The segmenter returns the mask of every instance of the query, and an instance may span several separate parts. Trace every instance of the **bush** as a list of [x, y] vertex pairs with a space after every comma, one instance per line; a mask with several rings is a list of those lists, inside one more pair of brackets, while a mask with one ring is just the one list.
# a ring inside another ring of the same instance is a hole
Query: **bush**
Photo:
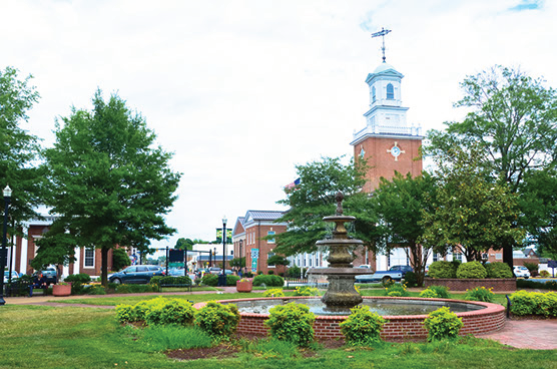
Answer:
[[299, 267], [297, 266], [291, 266], [293, 267], [289, 267], [287, 271], [287, 277], [294, 278], [299, 278], [300, 276], [301, 271]]
[[269, 270], [268, 273], [270, 275], [274, 275], [274, 271], [273, 270]]
[[71, 287], [71, 294], [74, 295], [79, 295], [85, 293], [85, 290], [82, 284], [78, 282], [72, 282]]
[[263, 271], [259, 271], [258, 270], [257, 275], [263, 275]]
[[487, 271], [481, 263], [477, 261], [470, 262], [464, 263], [458, 267], [456, 275], [457, 275], [457, 278], [468, 279], [484, 279], [487, 275]]
[[161, 280], [165, 277], [161, 276], [154, 276], [150, 279], [149, 284], [154, 285], [159, 285], [161, 284]]
[[428, 272], [428, 276], [432, 278], [456, 278], [456, 268], [454, 264], [450, 262], [444, 261], [437, 261], [432, 263], [429, 267]]
[[118, 322], [123, 323], [131, 322], [135, 321], [135, 317], [133, 309], [133, 306], [125, 304], [121, 304], [116, 306], [116, 317], [118, 321]]
[[133, 306], [133, 320], [131, 321], [145, 321], [146, 319], [146, 314], [148, 310], [149, 310], [152, 303], [155, 299], [152, 300], [142, 301]]
[[341, 331], [345, 337], [347, 343], [355, 345], [369, 345], [381, 341], [380, 334], [385, 321], [383, 318], [376, 313], [371, 313], [369, 306], [361, 305], [351, 309], [351, 313], [345, 321], [340, 324]]
[[541, 277], [546, 278], [552, 277], [551, 276], [551, 274], [546, 270], [541, 270], [543, 271], [539, 271], [541, 272], [539, 273]]
[[450, 295], [449, 290], [447, 287], [443, 286], [429, 286], [428, 289], [432, 291], [440, 298], [450, 298]]
[[294, 294], [296, 296], [317, 296], [319, 295], [319, 291], [317, 288], [313, 287], [305, 286], [300, 286], [302, 287], [297, 287]]
[[213, 287], [217, 286], [218, 282], [218, 275], [208, 273], [203, 276], [201, 280], [201, 284], [208, 286], [212, 286]]
[[240, 280], [240, 277], [231, 275], [227, 275], [226, 278], [227, 287], [228, 286], [236, 286], [236, 282]]
[[451, 312], [448, 307], [441, 307], [441, 308], [430, 313], [424, 322], [425, 327], [428, 332], [428, 342], [447, 339], [453, 339], [457, 337], [459, 332], [463, 325], [462, 318], [457, 317], [455, 313]]
[[195, 314], [195, 324], [212, 337], [217, 338], [217, 337], [224, 338], [229, 336], [236, 331], [240, 319], [240, 315], [236, 305], [232, 304], [224, 305], [215, 301], [210, 301]]
[[284, 297], [285, 295], [282, 289], [278, 289], [274, 288], [276, 289], [270, 289], [265, 291], [264, 293], [264, 297]]
[[386, 288], [385, 289], [385, 296], [398, 297], [408, 297], [409, 293], [407, 292], [406, 285], [400, 284], [393, 284]]
[[182, 299], [166, 299], [158, 297], [160, 298], [152, 300], [145, 314], [145, 321], [150, 325], [169, 325], [173, 324], [180, 325], [189, 325], [193, 323], [195, 311], [191, 303]]
[[420, 294], [419, 297], [424, 298], [436, 298], [438, 297], [435, 291], [432, 290], [428, 288], [428, 289], [423, 290]]
[[510, 295], [511, 303], [511, 312], [516, 315], [541, 315], [547, 317], [557, 317], [557, 293], [553, 292], [542, 293], [538, 292], [533, 292], [519, 291]]
[[538, 275], [538, 264], [533, 262], [532, 263], [528, 262], [524, 262], [524, 266], [528, 269], [532, 277], [534, 277]]
[[284, 280], [282, 277], [275, 275], [257, 275], [253, 280], [253, 285], [256, 286], [260, 286], [264, 284], [265, 285], [271, 287], [283, 287], [284, 285]]
[[138, 293], [155, 292], [159, 292], [160, 288], [156, 285], [149, 285], [127, 284], [120, 284], [122, 285], [117, 285], [116, 290], [117, 293]]
[[493, 262], [495, 263], [490, 263], [485, 265], [485, 268], [487, 272], [487, 277], [490, 278], [513, 278], [513, 274], [508, 264], [501, 262]]
[[477, 287], [471, 290], [467, 290], [464, 297], [465, 300], [474, 301], [489, 302], [493, 302], [495, 295], [491, 290], [493, 289], [489, 288], [491, 289], [487, 289], [484, 287]]
[[417, 278], [415, 273], [413, 272], [406, 272], [404, 278], [405, 284], [410, 287], [414, 287], [417, 286]]
[[88, 274], [82, 273], [78, 274], [76, 274], [67, 276], [64, 280], [66, 282], [76, 282], [83, 284], [91, 282], [91, 278]]
[[274, 339], [289, 341], [299, 346], [307, 346], [313, 341], [314, 337], [313, 323], [315, 319], [315, 314], [311, 313], [306, 305], [293, 303], [283, 305], [278, 305], [270, 309], [270, 314], [269, 319], [265, 321], [265, 325], [270, 328], [271, 335]]
[[100, 286], [94, 286], [86, 289], [87, 294], [92, 295], [106, 295], [107, 293], [104, 287]]
[[548, 281], [544, 283], [533, 281], [534, 280], [517, 279], [517, 288], [525, 288], [540, 289], [553, 290], [557, 291], [557, 281]]

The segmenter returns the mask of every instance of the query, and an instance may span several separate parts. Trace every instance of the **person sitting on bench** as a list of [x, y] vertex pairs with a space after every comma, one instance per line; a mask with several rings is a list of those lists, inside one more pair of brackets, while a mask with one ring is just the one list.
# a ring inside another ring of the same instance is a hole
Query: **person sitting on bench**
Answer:
[[30, 285], [30, 290], [29, 297], [31, 297], [33, 293], [33, 290], [34, 288], [45, 289], [47, 288], [47, 280], [45, 276], [41, 273], [39, 277], [40, 278], [35, 279], [34, 283]]

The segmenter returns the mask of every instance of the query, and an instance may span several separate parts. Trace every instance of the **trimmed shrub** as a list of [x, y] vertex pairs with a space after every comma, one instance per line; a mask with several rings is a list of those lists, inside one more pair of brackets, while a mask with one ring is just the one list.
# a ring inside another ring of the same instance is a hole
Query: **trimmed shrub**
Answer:
[[487, 289], [484, 287], [477, 287], [471, 290], [467, 290], [464, 297], [465, 300], [474, 301], [489, 302], [493, 302], [495, 295], [491, 290], [493, 289], [489, 288], [491, 289]]
[[438, 297], [435, 291], [432, 290], [428, 288], [428, 289], [423, 290], [420, 294], [419, 297], [424, 298], [436, 298]]
[[296, 296], [317, 296], [319, 295], [319, 291], [317, 288], [313, 287], [305, 286], [300, 286], [302, 287], [297, 287], [294, 294]]
[[453, 339], [457, 337], [459, 332], [463, 325], [462, 318], [457, 317], [455, 313], [451, 312], [448, 307], [441, 307], [441, 308], [430, 313], [423, 323], [428, 332], [428, 342], [449, 339]]
[[282, 289], [278, 289], [276, 288], [274, 289], [270, 289], [265, 291], [264, 293], [264, 297], [284, 297], [285, 295]]
[[133, 306], [125, 304], [121, 304], [116, 306], [116, 317], [119, 323], [125, 323], [135, 321], [135, 316], [133, 310]]
[[287, 271], [287, 277], [294, 278], [299, 278], [300, 276], [301, 271], [299, 267], [297, 266], [291, 266], [293, 267], [289, 267]]
[[208, 273], [203, 276], [201, 280], [201, 284], [208, 286], [212, 286], [213, 287], [217, 286], [218, 282], [218, 275]]
[[145, 321], [146, 319], [146, 314], [148, 310], [149, 310], [152, 303], [155, 299], [152, 300], [142, 301], [133, 306], [133, 320], [131, 321]]
[[540, 289], [553, 290], [557, 291], [557, 281], [548, 281], [544, 283], [533, 281], [534, 280], [517, 279], [517, 288], [525, 288]]
[[172, 324], [181, 325], [192, 325], [194, 318], [195, 310], [190, 302], [180, 299], [170, 299], [158, 298], [150, 301], [152, 301], [145, 314], [145, 321], [150, 325], [168, 325]]
[[345, 321], [340, 324], [341, 331], [345, 337], [347, 343], [355, 345], [370, 345], [381, 341], [380, 335], [383, 326], [386, 321], [376, 313], [371, 312], [369, 306], [361, 305], [351, 309], [351, 313]]
[[314, 340], [314, 335], [313, 324], [315, 320], [315, 315], [309, 311], [308, 306], [302, 304], [291, 303], [284, 305], [278, 305], [270, 309], [270, 318], [263, 323], [270, 328], [270, 334], [274, 339], [289, 341], [299, 346], [307, 346]]
[[432, 263], [429, 267], [428, 272], [428, 276], [434, 278], [456, 278], [456, 268], [454, 264], [450, 262], [446, 261], [437, 261]]
[[284, 280], [282, 277], [275, 275], [257, 275], [253, 280], [253, 285], [256, 286], [260, 286], [264, 284], [264, 285], [272, 287], [283, 287], [284, 285]]
[[121, 284], [116, 287], [116, 292], [119, 293], [138, 293], [155, 292], [159, 292], [160, 288], [156, 285], [148, 285], [128, 284]]
[[541, 270], [543, 271], [539, 271], [541, 272], [539, 273], [541, 277], [546, 278], [552, 277], [551, 276], [551, 274], [546, 270]]
[[232, 275], [228, 275], [227, 274], [226, 279], [227, 286], [236, 286], [236, 282], [240, 280], [241, 278], [237, 276]]
[[413, 272], [406, 272], [404, 278], [405, 284], [410, 287], [414, 287], [417, 286], [417, 278], [415, 273]]
[[104, 287], [100, 286], [94, 286], [86, 289], [87, 294], [92, 295], [106, 295], [107, 293]]
[[210, 301], [195, 314], [195, 325], [199, 327], [208, 334], [214, 338], [226, 338], [236, 331], [240, 319], [240, 315], [236, 305], [232, 304], [224, 305], [215, 301]]
[[487, 277], [487, 271], [481, 263], [477, 261], [472, 261], [465, 263], [461, 264], [457, 270], [456, 274], [457, 278], [468, 279], [483, 279]]
[[408, 297], [409, 293], [407, 292], [406, 285], [400, 284], [391, 284], [389, 287], [385, 288], [385, 296], [398, 297]]
[[508, 264], [501, 262], [496, 262], [492, 263], [489, 263], [484, 266], [487, 272], [487, 277], [490, 278], [513, 278], [513, 274]]
[[450, 295], [449, 290], [447, 287], [443, 286], [429, 286], [428, 289], [434, 291], [438, 298], [450, 298]]
[[542, 293], [538, 292], [527, 292], [522, 290], [512, 294], [510, 297], [512, 303], [511, 306], [511, 312], [516, 315], [541, 315], [547, 317], [557, 317], [557, 293], [553, 292]]
[[67, 276], [64, 280], [66, 282], [76, 282], [83, 284], [91, 282], [91, 278], [88, 274], [82, 273], [78, 274], [76, 274]]
[[274, 271], [273, 270], [269, 270], [268, 273], [270, 275], [274, 275]]

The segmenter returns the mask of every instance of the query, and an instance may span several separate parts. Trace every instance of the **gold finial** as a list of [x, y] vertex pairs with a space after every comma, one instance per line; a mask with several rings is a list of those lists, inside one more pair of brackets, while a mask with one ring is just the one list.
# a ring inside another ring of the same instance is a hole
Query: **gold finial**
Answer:
[[336, 215], [343, 215], [342, 202], [344, 198], [344, 197], [343, 193], [339, 190], [336, 195], [335, 198], [337, 202]]

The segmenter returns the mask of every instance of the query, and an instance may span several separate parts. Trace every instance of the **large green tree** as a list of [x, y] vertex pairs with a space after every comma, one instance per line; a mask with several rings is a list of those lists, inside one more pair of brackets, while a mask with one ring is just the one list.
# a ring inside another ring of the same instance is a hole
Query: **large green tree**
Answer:
[[191, 251], [193, 248], [194, 243], [191, 239], [187, 238], [179, 238], [176, 243], [175, 246], [175, 248], [180, 250], [184, 250], [186, 249]]
[[[11, 200], [9, 213], [10, 219], [8, 233], [14, 235], [19, 233], [21, 222], [37, 216], [36, 209], [41, 202], [42, 185], [44, 184], [44, 168], [36, 165], [40, 149], [37, 137], [30, 133], [20, 125], [29, 119], [27, 113], [38, 100], [39, 95], [34, 86], [30, 85], [32, 75], [23, 79], [19, 78], [17, 69], [8, 67], [0, 73], [0, 192], [8, 185], [13, 190]], [[0, 204], [2, 211], [5, 207], [3, 196], [0, 196]]]
[[[424, 219], [422, 224], [426, 225], [425, 238], [443, 240], [438, 246], [446, 245], [452, 249], [456, 249], [465, 255], [468, 261], [476, 260], [481, 262], [483, 253], [492, 248], [497, 250], [505, 243], [521, 243], [525, 233], [520, 229], [514, 226], [519, 216], [518, 196], [510, 192], [507, 183], [498, 183], [491, 177], [491, 173], [482, 160], [482, 149], [473, 146], [469, 152], [458, 147], [454, 147], [449, 153], [452, 157], [449, 163], [441, 158], [437, 162], [438, 169], [435, 175], [440, 179], [437, 200], [434, 211], [424, 212]], [[444, 254], [448, 249], [441, 250]]]
[[102, 283], [107, 284], [107, 252], [117, 245], [136, 247], [145, 252], [151, 239], [159, 240], [175, 232], [173, 228], [166, 226], [164, 216], [170, 209], [176, 198], [174, 194], [181, 175], [169, 169], [169, 161], [172, 155], [154, 144], [156, 136], [147, 126], [144, 118], [136, 113], [132, 113], [120, 97], [113, 95], [105, 102], [99, 89], [94, 95], [92, 111], [72, 109], [71, 115], [56, 122], [56, 141], [53, 148], [46, 150], [45, 154], [51, 178], [49, 186], [50, 193], [48, 205], [52, 206], [52, 213], [59, 216], [39, 247], [36, 264], [52, 262], [47, 257], [49, 247], [63, 236], [68, 246], [65, 251], [72, 261], [71, 247], [75, 245], [100, 248], [102, 256]]
[[[461, 85], [465, 96], [454, 106], [467, 108], [468, 113], [462, 122], [448, 122], [446, 131], [433, 130], [427, 133], [430, 143], [426, 148], [426, 152], [450, 160], [450, 149], [457, 146], [468, 148], [478, 143], [484, 152], [483, 160], [491, 165], [491, 176], [502, 183], [506, 183], [511, 193], [518, 193], [521, 184], [529, 171], [555, 167], [557, 160], [557, 95], [555, 89], [546, 87], [542, 79], [534, 79], [518, 69], [495, 66], [489, 70], [465, 78]], [[513, 263], [512, 251], [515, 244], [509, 238], [503, 245], [503, 260], [512, 267]], [[517, 228], [518, 223], [512, 225]]]
[[331, 234], [333, 226], [325, 223], [321, 218], [335, 214], [336, 204], [335, 195], [340, 190], [344, 195], [343, 209], [345, 215], [355, 215], [357, 219], [353, 227], [349, 227], [352, 236], [361, 239], [368, 249], [374, 250], [376, 246], [376, 226], [377, 218], [371, 205], [368, 194], [361, 191], [364, 184], [365, 162], [352, 160], [347, 164], [343, 164], [342, 158], [324, 158], [320, 160], [296, 167], [300, 183], [294, 187], [285, 189], [286, 198], [277, 202], [290, 208], [277, 222], [284, 222], [288, 223], [287, 231], [272, 237], [276, 238], [277, 246], [274, 251], [279, 254], [287, 256], [305, 252], [313, 252], [317, 250], [315, 243]]
[[422, 223], [424, 214], [434, 212], [436, 201], [436, 182], [434, 178], [425, 172], [420, 176], [413, 178], [409, 172], [406, 176], [396, 172], [394, 177], [390, 180], [382, 178], [379, 186], [373, 194], [372, 200], [380, 220], [379, 230], [386, 240], [385, 245], [387, 254], [395, 247], [402, 247], [405, 251], [416, 275], [418, 286], [423, 285], [426, 264], [432, 249], [436, 244], [429, 238], [424, 237], [425, 227]]

